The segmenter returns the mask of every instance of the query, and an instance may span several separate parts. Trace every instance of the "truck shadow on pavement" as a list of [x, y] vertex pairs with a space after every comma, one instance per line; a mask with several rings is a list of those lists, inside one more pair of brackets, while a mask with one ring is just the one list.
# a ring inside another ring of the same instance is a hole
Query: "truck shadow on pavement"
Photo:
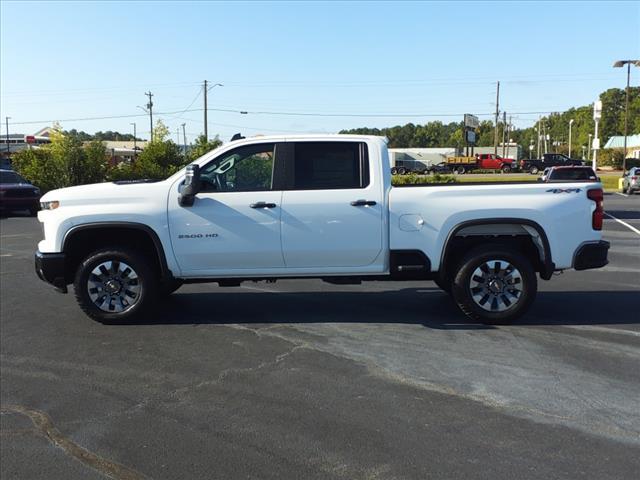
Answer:
[[[431, 329], [464, 330], [492, 329], [497, 327], [470, 320], [459, 311], [447, 294], [436, 288], [410, 288], [386, 291], [325, 291], [301, 292], [238, 291], [214, 287], [214, 292], [191, 293], [178, 291], [161, 304], [156, 312], [143, 319], [132, 322], [136, 324], [261, 324], [322, 323], [354, 323], [419, 324]], [[639, 291], [572, 291], [568, 292], [541, 292], [528, 313], [513, 324], [522, 326], [545, 325], [583, 325], [638, 324], [640, 320], [632, 312], [636, 311]]]

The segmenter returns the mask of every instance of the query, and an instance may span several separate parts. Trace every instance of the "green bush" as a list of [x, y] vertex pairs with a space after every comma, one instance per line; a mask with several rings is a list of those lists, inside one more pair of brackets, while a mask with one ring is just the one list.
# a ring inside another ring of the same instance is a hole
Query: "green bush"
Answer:
[[607, 166], [612, 167], [617, 169], [621, 169], [624, 157], [624, 153], [623, 149], [603, 149], [598, 151], [597, 161], [598, 166]]
[[433, 184], [445, 184], [456, 183], [455, 177], [451, 175], [442, 175], [437, 173], [429, 176], [415, 174], [403, 175], [392, 175], [392, 185], [410, 185]]

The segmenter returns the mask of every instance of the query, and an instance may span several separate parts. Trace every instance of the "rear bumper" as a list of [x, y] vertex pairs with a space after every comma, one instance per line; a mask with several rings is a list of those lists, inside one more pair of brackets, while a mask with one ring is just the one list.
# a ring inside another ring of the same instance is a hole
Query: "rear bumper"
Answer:
[[67, 284], [65, 278], [65, 253], [43, 253], [39, 251], [36, 251], [35, 256], [35, 271], [39, 278], [44, 281], [53, 285], [59, 291], [63, 293], [67, 293]]
[[582, 270], [600, 268], [608, 264], [608, 251], [610, 247], [610, 243], [606, 241], [598, 241], [600, 242], [587, 243], [580, 246], [576, 251], [574, 255], [573, 269], [577, 270]]

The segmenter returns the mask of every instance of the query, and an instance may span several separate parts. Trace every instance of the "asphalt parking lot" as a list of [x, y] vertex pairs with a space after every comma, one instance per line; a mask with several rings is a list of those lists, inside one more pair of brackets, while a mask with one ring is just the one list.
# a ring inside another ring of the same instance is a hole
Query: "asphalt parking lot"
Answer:
[[609, 265], [601, 270], [565, 273], [540, 284], [540, 294], [531, 312], [515, 325], [492, 327], [465, 321], [446, 296], [430, 282], [371, 283], [360, 286], [335, 286], [312, 280], [246, 284], [235, 289], [202, 284], [183, 287], [163, 305], [153, 322], [116, 326], [98, 324], [83, 316], [71, 295], [61, 295], [37, 279], [33, 270], [33, 252], [42, 233], [36, 218], [14, 217], [0, 219], [0, 393], [0, 475], [3, 479], [282, 478], [398, 479], [452, 478], [533, 479], [580, 478], [611, 479], [638, 478], [640, 458], [640, 232], [640, 195], [631, 198], [615, 194], [604, 197], [608, 214], [604, 237], [612, 243]]

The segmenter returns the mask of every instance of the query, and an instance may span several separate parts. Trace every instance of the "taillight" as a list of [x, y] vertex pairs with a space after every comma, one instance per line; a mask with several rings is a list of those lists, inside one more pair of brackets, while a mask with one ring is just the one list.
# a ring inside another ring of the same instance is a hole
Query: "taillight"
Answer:
[[630, 178], [634, 181], [635, 181], [639, 178], [637, 176], [633, 176]]
[[595, 230], [602, 230], [603, 220], [604, 215], [603, 202], [603, 189], [591, 189], [587, 191], [587, 197], [592, 200], [596, 203], [596, 207], [593, 213], [592, 218], [592, 228]]

